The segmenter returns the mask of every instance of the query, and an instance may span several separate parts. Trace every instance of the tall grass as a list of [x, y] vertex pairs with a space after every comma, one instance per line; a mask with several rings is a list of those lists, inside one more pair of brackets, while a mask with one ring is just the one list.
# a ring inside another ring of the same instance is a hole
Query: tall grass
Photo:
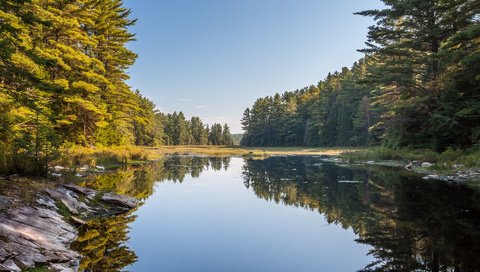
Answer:
[[72, 146], [70, 147], [64, 147], [60, 150], [61, 155], [57, 163], [66, 166], [84, 166], [82, 165], [94, 166], [104, 164], [126, 164], [132, 161], [144, 161], [148, 160], [149, 154], [144, 148], [132, 146], [120, 147], [93, 147]]

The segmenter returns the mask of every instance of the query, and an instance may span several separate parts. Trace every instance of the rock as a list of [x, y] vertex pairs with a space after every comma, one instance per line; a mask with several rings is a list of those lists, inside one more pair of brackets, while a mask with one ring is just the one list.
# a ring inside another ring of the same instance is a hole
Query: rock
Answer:
[[434, 174], [428, 175], [422, 178], [425, 180], [435, 180], [449, 182], [455, 182], [461, 180], [456, 176], [444, 176]]
[[80, 186], [72, 184], [64, 184], [63, 187], [76, 193], [81, 194], [85, 196], [90, 199], [92, 199], [96, 196], [97, 192], [95, 190]]
[[20, 177], [18, 174], [15, 174], [7, 176], [7, 179], [10, 180], [14, 181], [18, 181]]
[[3, 196], [0, 195], [0, 208], [7, 206], [9, 206], [14, 203], [14, 200], [11, 198]]
[[76, 252], [70, 249], [70, 244], [77, 238], [77, 230], [71, 225], [65, 222], [62, 216], [56, 211], [48, 208], [27, 206], [13, 209], [6, 214], [0, 216], [0, 235], [2, 238], [0, 254], [0, 259], [9, 259], [2, 264], [10, 269], [8, 271], [20, 271], [35, 267], [38, 264], [45, 264], [50, 262], [61, 263], [79, 262], [81, 256]]
[[336, 182], [340, 183], [355, 184], [363, 183], [362, 181], [350, 180], [339, 180]]
[[111, 193], [105, 193], [101, 198], [102, 201], [115, 205], [119, 205], [127, 208], [132, 209], [138, 206], [139, 201], [135, 198], [127, 196], [120, 195], [116, 195]]
[[65, 167], [57, 165], [58, 166], [55, 166], [52, 168], [56, 171], [62, 171], [66, 169]]
[[412, 170], [414, 166], [412, 162], [409, 162], [405, 167], [405, 169], [410, 170]]
[[[26, 252], [15, 257], [16, 263], [18, 263], [18, 266], [24, 270], [28, 269], [29, 268], [35, 267], [35, 263], [29, 254], [26, 254]], [[45, 260], [46, 262], [46, 258], [42, 258]]]
[[36, 199], [36, 203], [41, 206], [52, 209], [56, 209], [56, 206], [54, 200], [52, 198], [45, 196], [41, 195]]
[[89, 167], [88, 165], [85, 165], [81, 167], [80, 166], [79, 171], [86, 171], [90, 168]]
[[434, 180], [439, 179], [439, 176], [437, 175], [432, 174], [430, 175], [424, 176], [423, 179], [426, 180]]
[[60, 200], [64, 206], [68, 209], [70, 213], [75, 214], [79, 214], [79, 211], [74, 207], [69, 202], [64, 199], [60, 199]]
[[61, 201], [67, 208], [71, 213], [75, 214], [79, 214], [81, 210], [83, 210], [90, 211], [91, 209], [84, 202], [78, 201], [74, 192], [65, 188], [66, 187], [59, 187], [54, 190], [50, 189], [45, 190], [51, 197], [58, 201]]
[[415, 160], [411, 162], [413, 166], [418, 167], [422, 166], [421, 165], [421, 163], [417, 161], [415, 161]]
[[0, 271], [11, 271], [9, 268], [0, 263]]
[[13, 260], [10, 259], [8, 260], [2, 264], [2, 266], [9, 270], [4, 270], [6, 271], [20, 272], [22, 271]]
[[49, 267], [51, 271], [60, 272], [72, 272], [77, 271], [73, 269], [68, 267], [65, 267], [65, 264], [51, 264]]
[[434, 165], [431, 163], [427, 162], [423, 162], [421, 165], [421, 167], [426, 168], [432, 167]]
[[97, 169], [101, 171], [104, 171], [105, 169], [105, 167], [100, 165], [97, 165], [96, 168]]
[[[87, 224], [84, 220], [76, 216], [70, 216], [71, 222], [65, 222], [65, 218], [60, 213], [56, 205], [56, 201], [62, 202], [71, 212], [76, 214], [80, 212], [86, 219], [90, 216], [102, 214], [116, 214], [137, 207], [139, 202], [136, 198], [109, 193], [104, 194], [101, 199], [105, 204], [94, 202], [96, 206], [90, 207], [84, 201], [97, 195], [97, 191], [87, 188], [70, 184], [44, 190], [36, 195], [35, 201], [31, 202], [33, 206], [23, 206], [11, 205], [0, 211], [0, 271], [23, 271], [45, 263], [51, 271], [78, 271], [82, 256], [70, 248], [71, 244], [77, 237], [77, 229], [72, 224], [78, 225]], [[7, 203], [15, 201], [1, 196], [0, 201]], [[85, 199], [78, 197], [85, 194]]]

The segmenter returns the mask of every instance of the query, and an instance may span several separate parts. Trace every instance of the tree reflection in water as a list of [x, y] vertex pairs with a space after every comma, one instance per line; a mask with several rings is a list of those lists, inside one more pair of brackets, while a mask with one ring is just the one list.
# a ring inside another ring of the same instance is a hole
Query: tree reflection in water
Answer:
[[[361, 271], [478, 271], [480, 248], [480, 194], [468, 186], [421, 180], [398, 169], [377, 167], [363, 168], [344, 167], [324, 162], [318, 157], [297, 156], [293, 157], [273, 157], [263, 160], [245, 159], [243, 167], [244, 184], [260, 198], [266, 200], [316, 211], [324, 215], [329, 223], [352, 229], [358, 236], [357, 242], [370, 245], [372, 249], [370, 253], [376, 260]], [[154, 183], [168, 180], [181, 183], [186, 176], [199, 177], [204, 170], [211, 169], [216, 171], [229, 169], [230, 157], [168, 156], [156, 163], [135, 167], [130, 167], [100, 176], [83, 184], [99, 190], [110, 191], [145, 199], [153, 193]], [[128, 214], [105, 219], [93, 220], [80, 229], [79, 238], [74, 247], [86, 257], [81, 265], [82, 269], [90, 271], [113, 271], [120, 270], [136, 261], [136, 254], [124, 245], [128, 238], [128, 224], [136, 219], [133, 215]]]
[[[230, 158], [226, 157], [173, 156], [168, 156], [155, 163], [139, 166], [131, 166], [98, 176], [91, 180], [83, 182], [81, 185], [93, 188], [100, 191], [113, 191], [117, 193], [131, 196], [141, 199], [146, 199], [153, 193], [154, 183], [169, 180], [177, 182], [182, 182], [186, 176], [199, 177], [203, 170], [210, 169], [217, 171], [228, 169]], [[137, 260], [136, 254], [125, 245], [128, 240], [128, 224], [134, 221], [136, 216], [131, 213], [105, 218], [92, 219], [79, 229], [79, 236], [71, 247], [84, 256], [80, 266], [80, 271], [120, 271]]]
[[405, 175], [398, 169], [376, 167], [372, 169], [352, 169], [329, 164], [319, 164], [318, 159], [310, 157], [274, 157], [266, 160], [246, 160], [244, 167], [244, 182], [247, 187], [251, 187], [258, 197], [288, 205], [299, 206], [318, 211], [324, 215], [329, 223], [341, 224], [344, 228], [351, 227], [359, 237], [358, 242], [372, 246], [371, 254], [376, 260], [361, 271], [478, 271], [480, 264], [480, 222], [480, 194], [467, 186], [422, 180], [417, 177]]

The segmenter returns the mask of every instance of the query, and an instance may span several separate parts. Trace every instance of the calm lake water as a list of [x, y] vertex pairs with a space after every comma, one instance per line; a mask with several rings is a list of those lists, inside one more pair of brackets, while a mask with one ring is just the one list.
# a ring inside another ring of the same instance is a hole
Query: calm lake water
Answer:
[[82, 264], [83, 269], [96, 271], [307, 271], [478, 271], [480, 266], [480, 195], [476, 187], [428, 181], [395, 168], [335, 165], [315, 156], [272, 157], [264, 160], [189, 156], [172, 156], [150, 165], [123, 169], [97, 177], [83, 185], [106, 191], [110, 190], [144, 199], [144, 204], [132, 213], [101, 220], [93, 220], [83, 227], [74, 248], [86, 256]]

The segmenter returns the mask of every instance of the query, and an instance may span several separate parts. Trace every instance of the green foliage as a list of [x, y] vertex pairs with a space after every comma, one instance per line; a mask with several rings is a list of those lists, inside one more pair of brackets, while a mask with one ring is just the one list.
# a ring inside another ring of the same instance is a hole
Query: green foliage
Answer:
[[68, 164], [124, 163], [129, 160], [145, 160], [145, 154], [117, 149], [105, 150], [104, 146], [156, 146], [164, 144], [179, 144], [203, 145], [208, 144], [208, 134], [201, 120], [195, 116], [190, 122], [186, 121], [183, 113], [167, 115], [158, 112], [153, 102], [141, 95], [139, 91], [132, 91], [125, 81], [129, 78], [126, 71], [134, 62], [137, 56], [125, 46], [135, 38], [128, 28], [136, 22], [130, 18], [131, 11], [124, 7], [122, 0], [79, 0], [65, 1], [30, 0], [26, 1], [0, 1], [0, 128], [0, 173], [20, 173], [42, 175], [46, 176], [50, 160], [57, 159], [59, 147], [75, 145], [86, 147], [97, 147], [93, 158], [85, 158], [86, 152], [66, 151], [73, 156]]
[[384, 1], [387, 7], [382, 10], [372, 10], [360, 12], [361, 15], [374, 17], [378, 25], [370, 27], [367, 42], [368, 48], [364, 50], [375, 63], [373, 69], [369, 69], [369, 80], [376, 85], [377, 92], [374, 98], [375, 102], [391, 108], [381, 120], [385, 127], [385, 143], [392, 147], [405, 146], [424, 148], [432, 148], [438, 151], [442, 151], [449, 147], [468, 148], [478, 143], [477, 133], [480, 119], [479, 110], [480, 101], [478, 95], [480, 83], [478, 76], [480, 52], [480, 33], [478, 29], [478, 14], [480, 10], [475, 1], [462, 0], [456, 1], [412, 0], [414, 1]]
[[63, 216], [65, 220], [69, 220], [69, 219], [72, 215], [70, 211], [66, 205], [61, 201], [57, 200], [55, 203], [56, 206], [60, 214], [61, 215]]
[[303, 89], [258, 99], [251, 109], [245, 111], [242, 122], [245, 133], [241, 143], [248, 146], [357, 146], [366, 145], [374, 142], [375, 138], [369, 130], [375, 119], [376, 115], [370, 104], [370, 92], [372, 87], [368, 84], [359, 82], [365, 78], [366, 61], [362, 60], [350, 69], [344, 68], [341, 73], [329, 74], [325, 80], [321, 81], [315, 86], [307, 87]]
[[25, 271], [27, 272], [48, 272], [50, 271], [48, 267], [46, 266], [38, 266], [40, 267], [30, 268]]
[[313, 86], [280, 95], [258, 99], [253, 106], [245, 111], [242, 121], [245, 134], [241, 143], [248, 146], [357, 146], [382, 145], [392, 148], [404, 148], [431, 149], [441, 152], [449, 148], [465, 150], [480, 143], [480, 17], [480, 9], [476, 1], [462, 0], [454, 1], [438, 0], [386, 1], [384, 10], [367, 10], [356, 14], [374, 17], [378, 24], [369, 28], [367, 48], [359, 51], [366, 53], [365, 58], [354, 64], [351, 69], [343, 68], [341, 72], [328, 75], [326, 79]]
[[193, 117], [189, 120], [187, 120], [182, 112], [175, 112], [172, 114], [165, 114], [159, 113], [159, 119], [163, 120], [164, 127], [163, 134], [163, 143], [167, 145], [173, 145], [177, 146], [182, 145], [231, 145], [233, 141], [228, 125], [213, 124], [210, 129], [209, 125], [205, 125], [199, 117]]

